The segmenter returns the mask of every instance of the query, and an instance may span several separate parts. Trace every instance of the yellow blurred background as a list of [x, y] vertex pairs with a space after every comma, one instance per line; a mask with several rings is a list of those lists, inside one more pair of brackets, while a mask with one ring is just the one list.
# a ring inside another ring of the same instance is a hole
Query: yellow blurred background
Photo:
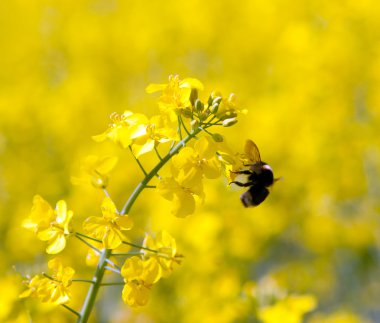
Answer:
[[[376, 0], [346, 1], [309, 0], [239, 1], [216, 0], [206, 1], [36, 0], [0, 1], [0, 257], [0, 322], [73, 322], [73, 316], [63, 309], [40, 305], [36, 300], [19, 300], [18, 295], [23, 289], [21, 275], [40, 272], [46, 260], [43, 252], [45, 245], [20, 226], [30, 211], [33, 195], [40, 194], [53, 205], [60, 199], [65, 199], [76, 216], [75, 224], [79, 229], [82, 219], [92, 215], [100, 215], [101, 191], [71, 185], [70, 177], [78, 173], [80, 161], [88, 154], [117, 154], [120, 161], [110, 181], [110, 193], [120, 208], [142, 176], [129, 153], [109, 143], [94, 143], [90, 137], [106, 130], [111, 112], [129, 110], [151, 116], [157, 113], [156, 96], [148, 96], [144, 89], [150, 83], [166, 83], [169, 74], [199, 78], [205, 84], [204, 99], [213, 90], [236, 93], [241, 107], [249, 110], [236, 126], [221, 131], [230, 145], [241, 151], [248, 137], [256, 142], [263, 158], [283, 180], [277, 183], [265, 203], [256, 208], [244, 209], [239, 199], [242, 189], [228, 188], [222, 180], [205, 182], [206, 201], [194, 214], [184, 219], [174, 218], [170, 213], [170, 203], [151, 190], [143, 193], [130, 215], [136, 223], [132, 238], [141, 238], [145, 232], [169, 231], [177, 240], [179, 252], [185, 255], [183, 263], [171, 276], [158, 284], [147, 307], [133, 311], [121, 302], [120, 288], [105, 289], [92, 320], [96, 322], [254, 322], [253, 309], [247, 306], [247, 285], [271, 281], [290, 294], [313, 294], [318, 300], [318, 307], [304, 319], [313, 322], [380, 322], [379, 184], [380, 164], [380, 5]], [[84, 262], [85, 248], [72, 238], [62, 256], [81, 276], [90, 278], [93, 269], [86, 268]], [[79, 308], [86, 289], [79, 285], [74, 287], [73, 308]], [[150, 166], [149, 156], [141, 161]]]

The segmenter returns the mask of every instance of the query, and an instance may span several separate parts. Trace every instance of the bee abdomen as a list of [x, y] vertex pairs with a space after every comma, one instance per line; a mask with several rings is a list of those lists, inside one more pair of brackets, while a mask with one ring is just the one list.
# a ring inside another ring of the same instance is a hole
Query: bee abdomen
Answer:
[[247, 207], [256, 206], [262, 203], [266, 198], [269, 194], [269, 190], [265, 187], [258, 185], [252, 185], [249, 190], [242, 194], [240, 198], [244, 206]]

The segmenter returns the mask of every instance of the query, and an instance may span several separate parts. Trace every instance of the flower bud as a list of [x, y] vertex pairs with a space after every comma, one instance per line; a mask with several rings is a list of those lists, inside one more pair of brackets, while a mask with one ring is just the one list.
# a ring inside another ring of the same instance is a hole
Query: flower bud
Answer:
[[210, 110], [207, 110], [205, 111], [199, 115], [200, 119], [202, 120], [206, 120], [210, 114]]
[[195, 101], [195, 108], [197, 112], [201, 112], [202, 111], [204, 106], [202, 102], [198, 99]]
[[210, 110], [212, 114], [213, 114], [217, 113], [219, 106], [219, 104], [215, 103], [211, 106]]
[[191, 91], [189, 100], [193, 106], [198, 98], [198, 92], [196, 88], [192, 88]]
[[181, 111], [183, 116], [187, 118], [191, 118], [192, 116], [192, 111], [188, 108], [185, 109]]
[[237, 119], [235, 118], [230, 118], [223, 120], [222, 125], [225, 127], [229, 127], [237, 123]]
[[223, 142], [224, 140], [224, 138], [221, 134], [215, 133], [211, 135], [213, 136], [212, 137], [215, 142]]
[[228, 102], [233, 103], [231, 104], [235, 104], [237, 100], [237, 96], [233, 93], [231, 93], [228, 98]]
[[208, 99], [208, 106], [210, 106], [214, 103], [213, 102], [214, 97], [213, 97], [211, 93]]
[[212, 91], [210, 95], [213, 99], [219, 96], [223, 96], [222, 95], [220, 91]]
[[91, 182], [94, 187], [97, 188], [103, 189], [107, 187], [108, 183], [108, 177], [106, 176], [92, 176]]
[[190, 124], [192, 132], [193, 130], [194, 132], [196, 128], [197, 129], [199, 125], [199, 124], [198, 120], [194, 119], [192, 120], [191, 120]]
[[225, 111], [218, 114], [218, 117], [220, 121], [224, 120], [234, 118], [238, 115], [237, 114], [236, 112], [231, 110], [232, 111]]
[[219, 105], [222, 100], [222, 97], [220, 96], [218, 96], [214, 98], [212, 104], [218, 104]]

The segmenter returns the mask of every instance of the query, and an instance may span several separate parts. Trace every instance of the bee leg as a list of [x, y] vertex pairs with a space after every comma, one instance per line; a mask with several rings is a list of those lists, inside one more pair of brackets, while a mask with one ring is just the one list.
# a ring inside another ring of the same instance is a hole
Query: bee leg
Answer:
[[231, 173], [237, 174], [252, 175], [252, 171], [248, 170], [244, 170], [242, 171], [231, 171]]
[[242, 183], [237, 181], [233, 181], [229, 183], [229, 185], [234, 184], [241, 187], [248, 187], [253, 185], [253, 182]]

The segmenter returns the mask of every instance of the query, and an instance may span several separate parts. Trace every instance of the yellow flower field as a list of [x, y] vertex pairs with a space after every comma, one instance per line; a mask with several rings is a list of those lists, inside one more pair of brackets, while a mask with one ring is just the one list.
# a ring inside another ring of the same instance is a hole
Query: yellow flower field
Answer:
[[[259, 322], [270, 323], [325, 322], [351, 323], [380, 321], [380, 242], [380, 4], [375, 0], [349, 1], [225, 1], [124, 1], [118, 0], [34, 1], [0, 1], [0, 258], [0, 322], [157, 322], [170, 323]], [[258, 146], [266, 173], [274, 172], [274, 185], [257, 186], [256, 177], [259, 171], [252, 141]], [[252, 185], [238, 186], [253, 175]]]

